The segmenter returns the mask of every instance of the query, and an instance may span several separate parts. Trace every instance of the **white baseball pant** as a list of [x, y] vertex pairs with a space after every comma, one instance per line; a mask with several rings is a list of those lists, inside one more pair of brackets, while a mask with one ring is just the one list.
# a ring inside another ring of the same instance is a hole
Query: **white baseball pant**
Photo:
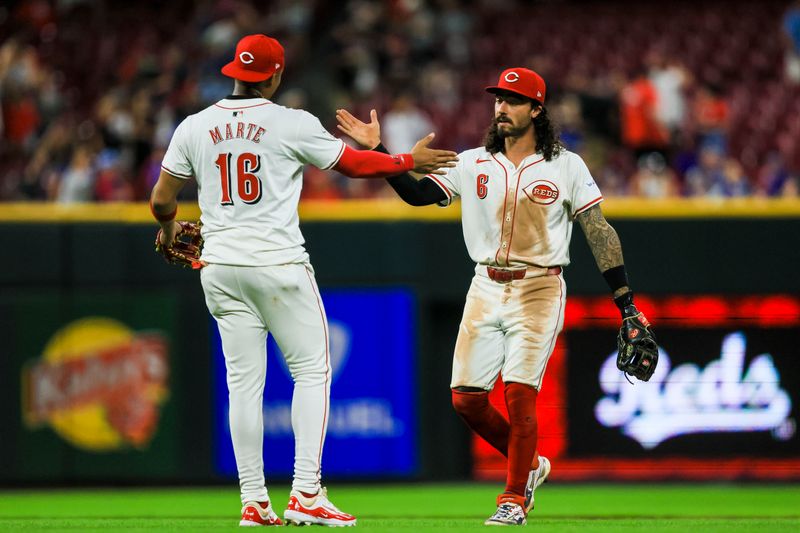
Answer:
[[327, 428], [331, 377], [327, 320], [312, 268], [309, 264], [290, 264], [260, 267], [248, 267], [211, 264], [201, 270], [201, 280], [208, 308], [218, 323], [226, 365], [230, 407], [229, 419], [243, 502], [268, 500], [263, 463], [263, 395], [266, 373], [266, 340], [269, 331], [282, 351], [294, 382], [291, 417], [295, 440], [295, 455], [293, 489], [315, 494], [320, 486], [321, 455]]
[[552, 353], [558, 333], [563, 329], [566, 288], [562, 275], [538, 275], [505, 283], [498, 283], [487, 277], [484, 268], [474, 276], [468, 293], [455, 347], [451, 388], [462, 386], [492, 390], [499, 374], [503, 375], [503, 381], [527, 384], [539, 390], [547, 363]]

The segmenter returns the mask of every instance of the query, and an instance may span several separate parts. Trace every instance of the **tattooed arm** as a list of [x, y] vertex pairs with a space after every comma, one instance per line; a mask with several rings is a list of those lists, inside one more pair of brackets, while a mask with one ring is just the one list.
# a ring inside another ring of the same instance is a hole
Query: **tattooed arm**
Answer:
[[658, 346], [649, 321], [635, 306], [633, 300], [634, 295], [628, 284], [619, 237], [616, 232], [605, 219], [598, 204], [577, 216], [596, 261], [614, 296], [614, 301], [622, 314], [622, 324], [617, 337], [618, 349], [616, 363], [618, 369], [642, 381], [648, 381], [656, 369], [659, 357]]
[[[599, 205], [595, 205], [576, 217], [581, 226], [599, 269], [603, 274], [611, 287], [614, 297], [616, 298], [630, 291], [627, 282], [627, 276], [624, 269], [624, 262], [620, 240], [615, 230], [605, 219]], [[612, 283], [609, 277], [615, 278]]]

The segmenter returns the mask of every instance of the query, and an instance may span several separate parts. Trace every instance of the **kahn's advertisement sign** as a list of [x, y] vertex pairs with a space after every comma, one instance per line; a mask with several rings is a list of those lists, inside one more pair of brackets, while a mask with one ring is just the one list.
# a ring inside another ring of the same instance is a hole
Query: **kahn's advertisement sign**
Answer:
[[169, 370], [166, 339], [162, 334], [153, 332], [135, 332], [121, 322], [107, 317], [88, 317], [72, 322], [55, 332], [44, 348], [41, 358], [26, 365], [22, 371], [23, 418], [30, 430], [48, 426], [64, 440], [79, 449], [96, 452], [105, 452], [129, 447], [140, 448], [148, 445], [158, 425], [160, 407], [167, 397]]
[[0, 484], [35, 483], [60, 484], [84, 481], [98, 483], [191, 479], [211, 475], [209, 415], [198, 418], [197, 412], [211, 413], [207, 336], [187, 325], [202, 323], [208, 318], [199, 288], [191, 293], [139, 287], [130, 289], [107, 286], [68, 291], [58, 288], [0, 291], [0, 390]]
[[[323, 290], [321, 294], [328, 318], [332, 381], [327, 433], [322, 464], [323, 475], [335, 475], [340, 477], [389, 476], [410, 476], [417, 470], [417, 421], [414, 399], [417, 392], [415, 370], [416, 333], [414, 321], [415, 303], [411, 292], [404, 289], [371, 289]], [[292, 403], [293, 381], [279, 349], [271, 336], [267, 344], [267, 372], [263, 408], [264, 446], [264, 465], [267, 476], [290, 476], [293, 470], [295, 445], [292, 424]], [[234, 477], [237, 473], [228, 420], [228, 395], [223, 354], [215, 324], [211, 323], [215, 364], [215, 458], [217, 473]]]

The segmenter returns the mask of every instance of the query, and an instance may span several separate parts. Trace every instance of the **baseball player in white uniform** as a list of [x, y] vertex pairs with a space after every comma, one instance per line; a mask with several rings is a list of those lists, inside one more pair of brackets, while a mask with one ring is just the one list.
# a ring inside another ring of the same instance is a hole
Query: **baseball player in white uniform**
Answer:
[[[458, 164], [443, 175], [428, 175], [419, 180], [408, 174], [387, 179], [402, 199], [411, 205], [448, 204], [460, 196], [463, 232], [469, 254], [476, 264], [455, 346], [451, 387], [454, 408], [471, 428], [508, 458], [507, 485], [497, 499], [497, 511], [486, 521], [486, 525], [523, 525], [534, 504], [534, 490], [550, 475], [550, 460], [537, 454], [536, 401], [546, 366], [563, 325], [566, 291], [562, 271], [569, 263], [569, 246], [573, 220], [580, 222], [598, 264], [625, 318], [628, 307], [634, 309], [617, 232], [605, 221], [599, 206], [604, 199], [582, 158], [560, 145], [544, 106], [546, 87], [543, 79], [529, 68], [509, 68], [501, 74], [497, 84], [486, 89], [495, 95], [494, 118], [484, 146], [460, 153]], [[380, 143], [380, 129], [374, 109], [368, 125], [344, 110], [336, 111], [340, 129], [366, 147], [385, 151]], [[488, 402], [488, 394], [500, 374], [502, 378], [509, 421]]]
[[296, 442], [293, 486], [284, 518], [287, 522], [347, 526], [356, 524], [354, 516], [341, 512], [329, 501], [320, 480], [321, 458], [328, 420], [331, 373], [326, 316], [299, 227], [297, 209], [301, 191], [303, 166], [308, 163], [323, 169], [334, 168], [351, 177], [380, 178], [411, 170], [430, 172], [454, 163], [456, 153], [426, 148], [432, 135], [420, 141], [409, 154], [391, 156], [375, 152], [353, 150], [327, 132], [314, 116], [304, 111], [285, 108], [269, 100], [279, 85], [284, 66], [284, 51], [279, 42], [264, 35], [249, 35], [238, 43], [235, 59], [221, 69], [223, 74], [236, 80], [233, 94], [183, 121], [176, 130], [163, 161], [161, 174], [151, 196], [152, 212], [162, 225], [163, 245], [169, 246], [180, 227], [175, 221], [177, 193], [192, 176], [198, 183], [203, 239], [201, 281], [209, 311], [217, 320], [225, 358], [230, 406], [230, 426], [241, 488], [242, 514], [240, 525], [280, 525], [282, 521], [273, 510], [265, 484], [262, 453], [263, 431], [262, 409], [266, 370], [266, 338], [271, 331], [282, 352], [295, 383], [292, 405], [292, 424]]

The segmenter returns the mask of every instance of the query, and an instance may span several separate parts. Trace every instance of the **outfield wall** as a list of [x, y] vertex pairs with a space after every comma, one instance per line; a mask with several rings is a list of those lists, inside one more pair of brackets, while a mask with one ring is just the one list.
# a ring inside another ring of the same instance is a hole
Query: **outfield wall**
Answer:
[[[795, 426], [799, 386], [796, 340], [800, 337], [800, 204], [788, 201], [705, 203], [623, 201], [608, 201], [604, 209], [621, 237], [632, 284], [655, 325], [668, 362], [654, 384], [623, 387], [605, 361], [613, 351], [616, 319], [586, 242], [577, 230], [565, 276], [570, 295], [566, 327], [548, 371], [539, 407], [542, 450], [559, 459], [563, 479], [609, 478], [598, 466], [612, 463], [619, 479], [671, 478], [800, 478], [800, 445]], [[5, 341], [0, 365], [0, 483], [208, 481], [231, 477], [219, 354], [196, 272], [167, 267], [153, 251], [154, 226], [144, 205], [65, 206], [13, 204], [0, 207], [0, 333]], [[335, 419], [324, 470], [339, 478], [496, 478], [502, 471], [502, 459], [470, 436], [451, 409], [448, 389], [451, 353], [472, 268], [463, 243], [457, 209], [412, 209], [395, 202], [302, 205], [302, 229], [337, 335], [341, 369], [333, 384]], [[267, 400], [268, 466], [280, 478], [288, 471], [291, 435], [283, 417], [290, 383], [278, 359], [271, 360]], [[197, 217], [196, 207], [181, 206], [180, 218]], [[407, 357], [409, 365], [391, 365]]]

